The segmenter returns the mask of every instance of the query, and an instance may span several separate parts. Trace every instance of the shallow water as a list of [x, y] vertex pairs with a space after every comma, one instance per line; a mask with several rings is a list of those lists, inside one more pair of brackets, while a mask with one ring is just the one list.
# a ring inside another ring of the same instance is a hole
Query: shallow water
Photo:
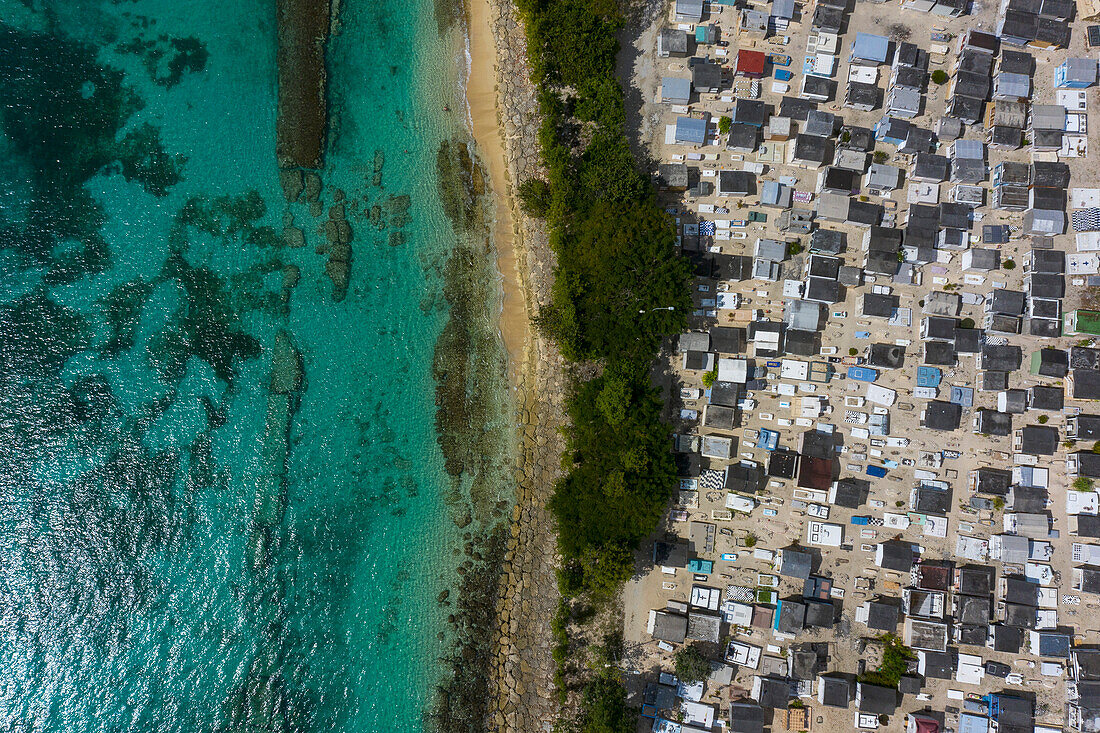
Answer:
[[[434, 160], [441, 140], [459, 132], [441, 107], [455, 104], [455, 44], [438, 33], [431, 1], [345, 1], [329, 58], [333, 117], [318, 217], [306, 202], [285, 203], [273, 152], [276, 80], [274, 8], [270, 1], [73, 0], [39, 5], [0, 1], [0, 283], [0, 729], [15, 731], [419, 731], [433, 689], [446, 611], [435, 604], [439, 591], [450, 586], [458, 538], [452, 490], [435, 434], [434, 347], [449, 314], [441, 277], [455, 238], [439, 201]], [[319, 230], [341, 199], [355, 239], [347, 298], [336, 303]], [[286, 247], [281, 234], [290, 219], [305, 232], [305, 247]]]

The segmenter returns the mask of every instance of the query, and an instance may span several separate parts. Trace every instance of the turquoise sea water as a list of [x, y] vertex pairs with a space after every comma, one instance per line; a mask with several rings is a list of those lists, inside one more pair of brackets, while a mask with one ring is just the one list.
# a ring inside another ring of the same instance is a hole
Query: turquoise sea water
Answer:
[[[3, 731], [419, 731], [436, 679], [446, 613], [435, 597], [452, 582], [453, 552], [461, 540], [444, 497], [449, 485], [434, 428], [433, 349], [449, 312], [440, 276], [455, 239], [438, 199], [435, 152], [457, 123], [441, 107], [456, 104], [454, 39], [442, 37], [426, 0], [345, 0], [329, 57], [332, 123], [320, 200], [325, 211], [342, 200], [355, 235], [349, 294], [335, 303], [316, 218], [304, 202], [285, 204], [275, 160], [275, 12], [268, 0], [70, 0], [0, 4], [0, 726]], [[286, 354], [301, 353], [301, 380], [272, 374], [280, 340]], [[306, 247], [287, 248], [279, 236], [289, 222], [305, 231]], [[381, 206], [381, 229], [368, 215]], [[381, 186], [373, 178], [383, 154]]]

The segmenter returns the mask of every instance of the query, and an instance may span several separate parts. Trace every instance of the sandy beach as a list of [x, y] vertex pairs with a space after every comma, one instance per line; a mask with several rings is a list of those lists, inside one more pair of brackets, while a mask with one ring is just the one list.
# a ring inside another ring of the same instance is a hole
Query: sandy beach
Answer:
[[470, 47], [470, 66], [466, 89], [472, 131], [483, 163], [489, 172], [494, 201], [494, 220], [493, 235], [498, 269], [502, 276], [502, 296], [500, 327], [505, 346], [509, 355], [509, 373], [514, 384], [517, 380], [515, 370], [523, 364], [525, 344], [530, 335], [530, 322], [522, 275], [517, 264], [517, 247], [522, 246], [513, 213], [516, 203], [512, 195], [507, 159], [497, 106], [495, 61], [496, 49], [490, 26], [490, 0], [468, 0], [468, 35]]

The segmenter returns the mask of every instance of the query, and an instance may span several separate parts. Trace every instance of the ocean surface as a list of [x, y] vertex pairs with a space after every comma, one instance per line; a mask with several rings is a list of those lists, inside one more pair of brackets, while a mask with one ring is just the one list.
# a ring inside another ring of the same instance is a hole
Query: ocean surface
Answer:
[[[460, 483], [447, 474], [436, 430], [435, 348], [451, 311], [441, 275], [457, 239], [441, 203], [435, 162], [441, 141], [462, 133], [462, 117], [442, 110], [462, 103], [457, 74], [463, 51], [436, 21], [431, 0], [344, 0], [329, 49], [330, 133], [318, 202], [286, 203], [275, 160], [276, 32], [273, 0], [30, 0], [0, 5], [0, 732], [421, 731], [448, 642], [446, 611], [436, 596], [452, 586], [462, 534], [454, 521], [462, 506]], [[339, 205], [355, 235], [348, 292], [339, 302], [326, 268], [324, 222]], [[304, 232], [305, 245], [286, 236], [286, 226]]]

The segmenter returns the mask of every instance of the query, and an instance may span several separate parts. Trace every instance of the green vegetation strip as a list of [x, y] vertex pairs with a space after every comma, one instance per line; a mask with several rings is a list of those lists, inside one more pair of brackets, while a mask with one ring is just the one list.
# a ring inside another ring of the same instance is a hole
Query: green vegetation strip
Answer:
[[[683, 329], [690, 306], [690, 264], [676, 253], [673, 220], [659, 208], [648, 176], [639, 170], [626, 137], [623, 91], [615, 75], [618, 34], [624, 20], [614, 0], [516, 0], [527, 34], [529, 59], [542, 117], [539, 139], [547, 176], [522, 182], [518, 192], [525, 212], [546, 219], [557, 263], [551, 304], [540, 312], [539, 328], [557, 342], [567, 360], [597, 367], [583, 370], [598, 376], [576, 380], [566, 408], [572, 425], [564, 459], [567, 472], [549, 504], [557, 517], [563, 566], [560, 582], [566, 606], [580, 597], [595, 605], [608, 601], [633, 573], [633, 550], [655, 529], [675, 485], [676, 473], [667, 426], [660, 422], [661, 402], [649, 376], [663, 339]], [[633, 721], [621, 712], [621, 680], [605, 671], [586, 683], [578, 727], [584, 731], [633, 731]], [[555, 630], [560, 682], [563, 686], [569, 643]], [[559, 624], [578, 615], [566, 610]]]

